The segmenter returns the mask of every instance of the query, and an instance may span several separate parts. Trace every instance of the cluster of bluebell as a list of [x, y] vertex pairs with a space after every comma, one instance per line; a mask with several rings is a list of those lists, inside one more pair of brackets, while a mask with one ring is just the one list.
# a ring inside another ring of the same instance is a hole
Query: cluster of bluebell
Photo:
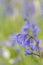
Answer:
[[24, 8], [24, 12], [25, 16], [30, 16], [34, 14], [35, 13], [35, 9], [34, 4], [32, 0], [28, 1], [25, 1], [23, 4]]
[[[6, 45], [11, 45], [13, 47], [15, 43], [17, 43], [25, 48], [26, 48], [25, 54], [34, 54], [34, 55], [38, 55], [32, 52], [34, 50], [34, 51], [38, 51], [39, 50], [39, 43], [40, 43], [40, 40], [38, 39], [38, 37], [37, 37], [37, 32], [39, 32], [39, 29], [38, 26], [35, 23], [30, 23], [30, 20], [28, 19], [30, 14], [31, 15], [34, 12], [34, 6], [32, 7], [32, 5], [30, 6], [27, 1], [27, 3], [25, 3], [25, 17], [24, 17], [24, 21], [25, 23], [24, 25], [18, 34], [13, 35], [7, 39], [11, 39], [12, 41], [11, 41], [11, 44], [9, 43], [9, 44], [6, 43]], [[27, 47], [31, 49], [31, 51], [25, 47]], [[30, 29], [32, 33], [32, 35], [30, 34]], [[32, 4], [32, 3], [31, 3]], [[9, 9], [8, 9], [9, 10]]]
[[[24, 20], [25, 24], [24, 25], [18, 34], [13, 35], [8, 38], [12, 40], [11, 44], [12, 48], [16, 42], [17, 43], [25, 48], [26, 48], [25, 54], [32, 54], [34, 53], [25, 47], [27, 47], [31, 49], [31, 50], [38, 51], [39, 49], [38, 48], [40, 41], [37, 36], [37, 32], [39, 32], [39, 30], [38, 26], [34, 23], [30, 23], [29, 16], [33, 14], [34, 14], [35, 9], [34, 8], [33, 4], [32, 3], [30, 4], [27, 2], [25, 2], [24, 5], [24, 13], [25, 11], [24, 16], [25, 14]], [[30, 31], [30, 29], [32, 34], [31, 36]]]
[[[27, 18], [24, 19], [25, 23], [24, 26], [22, 28], [19, 33], [15, 34], [13, 34], [13, 35], [8, 37], [9, 40], [11, 40], [11, 44], [10, 43], [6, 45], [10, 45], [13, 47], [16, 43], [25, 48], [26, 48], [25, 53], [26, 54], [31, 54], [29, 55], [33, 54], [39, 56], [39, 55], [32, 52], [34, 49], [34, 51], [38, 51], [39, 49], [39, 45], [40, 41], [37, 36], [37, 32], [39, 32], [39, 30], [38, 26], [33, 23], [31, 24]], [[33, 35], [29, 34], [31, 28], [32, 32], [31, 30], [32, 34]], [[20, 51], [20, 49], [15, 49], [18, 51]], [[29, 49], [28, 50], [28, 48], [29, 48]]]
[[[31, 23], [27, 20], [25, 20], [26, 22], [26, 24], [25, 24], [20, 32], [21, 33], [19, 33], [16, 35], [17, 39], [16, 40], [18, 44], [24, 47], [29, 47], [33, 50], [38, 51], [38, 47], [40, 40], [38, 40], [37, 33], [39, 31], [39, 27], [38, 29], [37, 26], [33, 24], [29, 24]], [[30, 35], [29, 33], [29, 29], [31, 29], [32, 27], [33, 35]], [[29, 53], [33, 54], [33, 52], [30, 52], [28, 49], [28, 52], [26, 48], [26, 54], [31, 54]]]
[[[16, 35], [16, 42], [20, 45], [26, 48], [27, 47], [31, 48], [31, 50], [33, 50], [38, 51], [39, 49], [39, 45], [40, 41], [37, 36], [37, 32], [39, 32], [39, 30], [38, 26], [34, 23], [30, 23], [29, 18], [28, 17], [32, 14], [33, 14], [35, 10], [34, 11], [34, 6], [32, 5], [30, 6], [28, 2], [25, 2], [24, 6], [25, 6], [24, 10], [25, 9], [24, 13], [25, 11], [25, 15], [24, 20], [25, 24], [22, 28], [20, 32]], [[33, 52], [28, 49], [26, 49], [25, 54], [33, 54]], [[30, 34], [29, 33], [31, 29], [32, 35]], [[31, 4], [32, 4], [32, 3], [31, 2]], [[30, 14], [30, 15], [29, 16], [29, 14]], [[37, 54], [36, 53], [36, 55], [37, 55]]]

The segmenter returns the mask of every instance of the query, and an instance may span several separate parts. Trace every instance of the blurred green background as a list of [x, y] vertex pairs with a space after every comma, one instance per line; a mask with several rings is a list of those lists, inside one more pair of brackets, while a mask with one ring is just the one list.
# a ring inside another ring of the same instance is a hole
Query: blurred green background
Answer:
[[[43, 59], [42, 58], [40, 59], [39, 57], [32, 55], [30, 55], [24, 56], [24, 53], [25, 49], [24, 48], [19, 46], [20, 45], [16, 45], [15, 44], [14, 49], [12, 47], [6, 47], [4, 46], [2, 47], [0, 46], [0, 50], [3, 48], [4, 48], [8, 50], [10, 54], [10, 58], [9, 59], [1, 55], [0, 56], [0, 65], [43, 65], [43, 61], [42, 63]], [[10, 40], [7, 40], [7, 38], [8, 36], [13, 34], [14, 33], [19, 33], [20, 30], [24, 24], [24, 20], [22, 15], [17, 12], [16, 13], [15, 12], [13, 16], [7, 15], [9, 16], [3, 16], [4, 7], [2, 6], [0, 6], [0, 44], [1, 44], [2, 39], [3, 40], [8, 41]], [[36, 19], [37, 19], [37, 23], [40, 29], [40, 32], [38, 34], [39, 39], [43, 40], [43, 20], [41, 15], [39, 14], [41, 13], [38, 13]], [[17, 61], [15, 61], [17, 62], [13, 64], [13, 60], [18, 58], [20, 55], [21, 60]], [[14, 7], [18, 9], [21, 7], [18, 5], [18, 4]], [[20, 48], [20, 52], [18, 52], [15, 50], [16, 48]], [[42, 47], [43, 43], [43, 41], [41, 44]], [[6, 53], [5, 52], [5, 54], [6, 54]], [[8, 54], [8, 56], [9, 56], [9, 55]]]

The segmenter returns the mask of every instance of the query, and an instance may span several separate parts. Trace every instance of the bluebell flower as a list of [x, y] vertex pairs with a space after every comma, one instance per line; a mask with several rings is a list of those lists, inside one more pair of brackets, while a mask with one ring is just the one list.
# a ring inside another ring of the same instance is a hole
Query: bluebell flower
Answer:
[[13, 34], [9, 35], [7, 39], [12, 41], [16, 38], [16, 34], [15, 33]]
[[[31, 39], [32, 38], [28, 39], [26, 43], [27, 43], [27, 46], [36, 51], [38, 50], [38, 46], [35, 45], [37, 44], [35, 40], [32, 41]], [[35, 41], [35, 42], [34, 43], [34, 41]]]
[[26, 16], [29, 16], [35, 13], [35, 8], [33, 2], [31, 2], [25, 1], [24, 4], [24, 11]]
[[28, 49], [25, 51], [25, 55], [29, 55], [34, 54], [29, 50]]
[[25, 40], [24, 44], [29, 47], [30, 47], [30, 39], [25, 39]]
[[43, 16], [43, 0], [41, 0], [40, 3], [40, 7], [42, 18]]
[[24, 2], [23, 6], [24, 4], [24, 13], [27, 17], [29, 15], [28, 6], [28, 2], [26, 2], [28, 1]]
[[5, 16], [9, 15], [13, 15], [14, 11], [13, 7], [11, 6], [11, 2], [6, 2], [5, 0], [5, 9], [4, 14]]
[[27, 20], [27, 22], [25, 22], [25, 24], [20, 31], [21, 34], [27, 34], [29, 30], [30, 26], [30, 24]]
[[18, 34], [17, 37], [17, 42], [21, 44], [22, 44], [23, 39], [23, 35], [22, 34]]
[[43, 47], [40, 47], [40, 51], [42, 51], [43, 49]]
[[[34, 40], [36, 44], [34, 46], [34, 42], [31, 43], [31, 35], [30, 38], [27, 38], [27, 34], [23, 34], [25, 33], [21, 34], [23, 33], [17, 35], [17, 41], [20, 45], [25, 46], [27, 46], [33, 49], [33, 50], [37, 50], [38, 48], [36, 45], [38, 41], [32, 38], [33, 40], [33, 42]], [[25, 32], [25, 31], [24, 30], [24, 32]]]
[[[13, 34], [11, 35], [7, 38], [10, 42], [11, 43], [10, 46], [14, 47], [14, 46], [17, 42], [17, 34]], [[9, 47], [9, 44], [8, 45]]]
[[24, 34], [17, 34], [17, 42], [19, 45], [23, 45], [24, 43], [23, 44], [24, 40]]
[[18, 48], [14, 49], [18, 52], [20, 52], [20, 48]]
[[40, 31], [38, 26], [34, 24], [32, 24], [32, 28], [34, 33], [36, 33]]
[[5, 46], [9, 46], [13, 47], [15, 45], [11, 42], [13, 41], [6, 41], [5, 44]]
[[38, 51], [38, 46], [35, 45], [33, 48], [34, 51]]
[[18, 34], [17, 37], [17, 43], [22, 46], [25, 46], [25, 42], [26, 36], [25, 34]]
[[13, 8], [7, 7], [6, 7], [5, 11], [5, 15], [13, 15], [14, 11]]
[[32, 54], [40, 57], [40, 55], [31, 51], [27, 49], [24, 54], [25, 55], [32, 55]]

